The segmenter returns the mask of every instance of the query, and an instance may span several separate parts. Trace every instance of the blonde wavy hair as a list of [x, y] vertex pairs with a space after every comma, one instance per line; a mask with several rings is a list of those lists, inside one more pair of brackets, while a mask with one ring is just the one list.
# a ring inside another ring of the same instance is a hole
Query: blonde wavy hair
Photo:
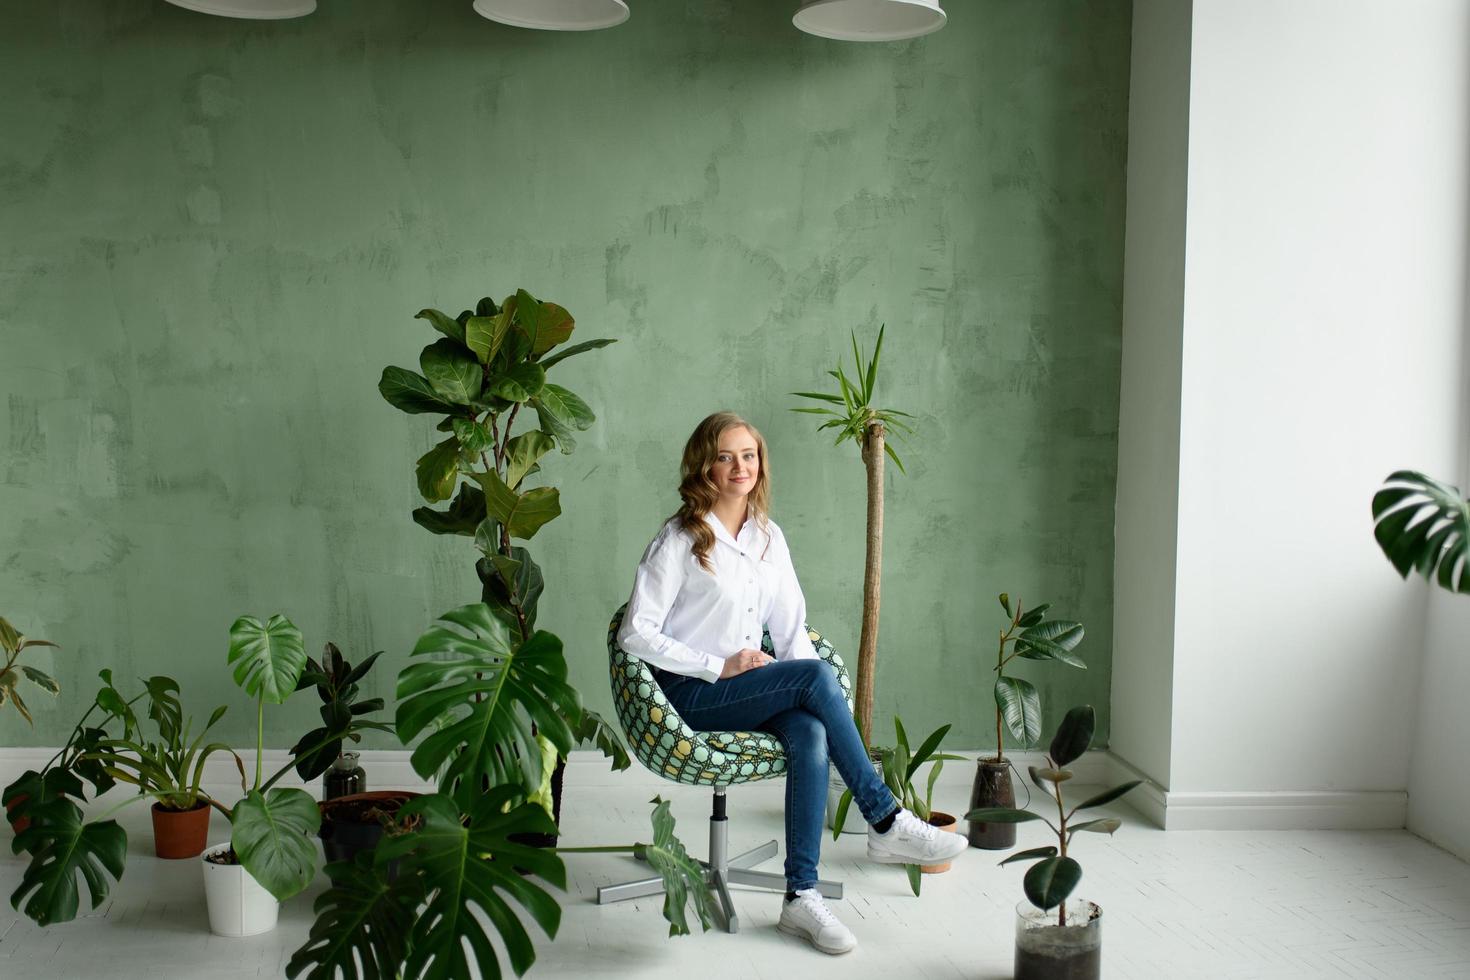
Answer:
[[705, 570], [714, 574], [709, 555], [715, 542], [715, 534], [705, 519], [719, 498], [719, 492], [710, 475], [718, 456], [720, 438], [732, 429], [745, 428], [755, 440], [759, 465], [758, 477], [747, 498], [751, 513], [762, 529], [766, 525], [770, 499], [770, 480], [767, 448], [764, 438], [755, 427], [735, 413], [724, 411], [712, 414], [701, 421], [687, 441], [682, 456], [679, 493], [683, 503], [675, 516], [679, 523], [694, 539], [693, 554]]

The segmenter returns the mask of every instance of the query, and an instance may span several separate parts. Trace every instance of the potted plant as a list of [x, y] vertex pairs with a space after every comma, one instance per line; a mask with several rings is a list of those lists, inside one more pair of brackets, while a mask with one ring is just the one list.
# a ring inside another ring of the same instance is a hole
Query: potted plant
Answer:
[[[904, 472], [903, 463], [887, 439], [889, 427], [905, 432], [913, 431], [902, 419], [912, 417], [899, 410], [874, 408], [872, 404], [885, 327], [880, 327], [871, 360], [864, 360], [853, 332], [851, 336], [856, 381], [849, 380], [840, 364], [828, 373], [838, 384], [838, 393], [794, 391], [794, 395], [823, 402], [824, 406], [792, 408], [796, 412], [828, 416], [817, 431], [837, 429], [836, 445], [851, 439], [858, 447], [866, 470], [867, 510], [862, 617], [854, 689], [854, 719], [865, 745], [870, 742], [879, 620], [883, 534], [885, 454]], [[836, 818], [837, 803], [846, 786], [834, 769], [829, 773], [828, 824], [841, 832], [844, 823]]]
[[[309, 657], [296, 689], [314, 688], [322, 703], [319, 710], [323, 725], [305, 734], [293, 748], [298, 776], [307, 781], [323, 777], [319, 835], [328, 861], [349, 860], [360, 850], [374, 847], [401, 804], [419, 794], [406, 790], [368, 791], [365, 773], [356, 763], [358, 753], [342, 751], [346, 741], [358, 742], [366, 729], [393, 733], [392, 724], [367, 720], [363, 717], [384, 708], [383, 698], [359, 699], [360, 685], [382, 652], [376, 652], [355, 666], [344, 658], [336, 644], [328, 642], [319, 661]], [[333, 732], [343, 732], [342, 737], [332, 737]]]
[[275, 787], [278, 781], [308, 758], [320, 758], [325, 748], [378, 723], [364, 722], [348, 711], [345, 715], [323, 714], [327, 724], [296, 744], [287, 763], [269, 778], [263, 778], [264, 704], [281, 704], [298, 689], [307, 664], [302, 634], [287, 617], [276, 613], [266, 622], [244, 615], [231, 624], [228, 658], [235, 682], [257, 701], [257, 745], [254, 781], [246, 796], [227, 812], [231, 823], [231, 838], [208, 849], [202, 857], [212, 932], [224, 936], [248, 936], [271, 930], [275, 925], [280, 903], [305, 889], [315, 874], [317, 852], [311, 838], [321, 823], [316, 801], [302, 789]]
[[[677, 840], [667, 802], [654, 800], [654, 843], [557, 849], [527, 846], [527, 837], [554, 835], [556, 826], [534, 794], [557, 756], [572, 746], [577, 729], [565, 720], [578, 712], [577, 692], [566, 682], [567, 666], [559, 638], [541, 629], [524, 642], [487, 603], [475, 603], [447, 613], [420, 638], [397, 684], [396, 733], [406, 745], [423, 735], [410, 757], [416, 770], [427, 777], [437, 775], [437, 791], [411, 800], [398, 810], [392, 831], [373, 849], [327, 867], [333, 886], [316, 902], [317, 919], [306, 942], [288, 962], [287, 975], [318, 977], [498, 975], [500, 969], [484, 923], [493, 925], [513, 969], [522, 974], [535, 959], [534, 945], [507, 901], [512, 899], [554, 939], [560, 919], [560, 904], [540, 883], [566, 887], [561, 851], [640, 852], [668, 885], [663, 910], [672, 934], [690, 931], [684, 908], [691, 901], [706, 928], [713, 915], [700, 867]], [[550, 741], [554, 752], [539, 751], [540, 738]]]
[[1116, 817], [1074, 821], [1076, 813], [1109, 804], [1141, 784], [1141, 780], [1130, 781], [1093, 796], [1067, 810], [1060, 787], [1074, 775], [1067, 767], [1090, 747], [1096, 717], [1090, 704], [1069, 710], [1050, 745], [1046, 768], [1029, 767], [1030, 779], [1057, 804], [1056, 824], [1033, 811], [1010, 808], [973, 809], [966, 816], [970, 821], [1017, 823], [1038, 820], [1046, 823], [1057, 836], [1058, 844], [1027, 849], [1009, 856], [999, 863], [1035, 860], [1022, 881], [1027, 900], [1016, 907], [1015, 980], [1096, 980], [1100, 975], [1102, 909], [1093, 902], [1077, 899], [1068, 902], [1082, 876], [1082, 867], [1069, 852], [1077, 832], [1114, 833], [1122, 822]]
[[[526, 480], [540, 472], [540, 460], [554, 448], [567, 455], [574, 450], [576, 434], [595, 423], [594, 411], [575, 393], [548, 380], [549, 370], [571, 356], [613, 344], [612, 339], [594, 339], [562, 348], [575, 330], [575, 319], [560, 305], [539, 300], [522, 288], [499, 304], [487, 296], [455, 318], [431, 308], [417, 314], [444, 336], [421, 350], [418, 373], [394, 366], [385, 367], [378, 387], [383, 398], [404, 413], [443, 415], [436, 428], [448, 435], [417, 460], [415, 471], [418, 490], [429, 505], [449, 501], [446, 511], [423, 506], [412, 512], [414, 521], [433, 533], [469, 536], [481, 555], [476, 564], [484, 601], [523, 644], [534, 637], [538, 602], [544, 587], [543, 573], [523, 544], [561, 513], [559, 491], [553, 486], [526, 487]], [[614, 731], [596, 713], [581, 707], [561, 719], [604, 750], [618, 743]], [[544, 782], [533, 795], [546, 801], [553, 820], [558, 819], [565, 747], [556, 764], [543, 774]], [[537, 734], [539, 750], [528, 744], [517, 746], [515, 752], [550, 752], [553, 742]], [[537, 425], [516, 433], [514, 427], [534, 413]], [[554, 843], [554, 835], [538, 840], [543, 845]]]
[[144, 684], [148, 704], [147, 717], [156, 725], [158, 740], [144, 740], [137, 716], [112, 685], [109, 678], [99, 699], [113, 705], [124, 726], [122, 737], [98, 739], [82, 758], [101, 763], [110, 777], [138, 787], [139, 794], [154, 800], [151, 809], [156, 855], [167, 860], [197, 857], [206, 845], [213, 800], [200, 789], [207, 758], [220, 751], [233, 756], [244, 788], [244, 762], [224, 743], [203, 744], [208, 732], [226, 714], [226, 706], [217, 707], [199, 734], [191, 737], [192, 719], [184, 717], [177, 680], [162, 675], [149, 678]]
[[[1042, 710], [1039, 692], [1030, 681], [1005, 674], [1005, 667], [1018, 658], [1035, 661], [1054, 661], [1085, 670], [1087, 665], [1073, 652], [1086, 635], [1080, 622], [1044, 619], [1051, 605], [1045, 602], [1028, 610], [1017, 600], [1013, 606], [1008, 593], [1001, 593], [998, 599], [1010, 622], [999, 636], [994, 688], [996, 737], [996, 755], [992, 758], [979, 758], [972, 788], [971, 808], [1014, 807], [1015, 800], [1009, 765], [1003, 754], [1004, 733], [1007, 728], [1023, 749], [1034, 745], [1041, 736]], [[1002, 849], [1015, 845], [1015, 825], [1010, 823], [978, 823], [971, 821], [967, 836], [972, 846], [988, 849]]]
[[[935, 752], [952, 725], [946, 724], [927, 735], [917, 750], [911, 750], [905, 729], [899, 717], [894, 717], [896, 739], [894, 747], [876, 747], [872, 750], [878, 755], [885, 783], [902, 806], [937, 828], [948, 831], [958, 824], [955, 815], [932, 809], [933, 789], [946, 760], [965, 761], [963, 756]], [[909, 881], [915, 897], [920, 894], [922, 874], [942, 873], [949, 870], [952, 862], [930, 865], [905, 865]], [[852, 798], [851, 789], [846, 789], [840, 796], [833, 825], [833, 840], [837, 839], [843, 829]], [[922, 796], [913, 783], [913, 779], [921, 765], [933, 761]]]
[[27, 706], [19, 691], [20, 680], [25, 679], [53, 695], [59, 693], [59, 685], [51, 676], [31, 665], [18, 663], [23, 650], [35, 647], [50, 647], [59, 649], [58, 645], [49, 641], [28, 638], [20, 634], [5, 617], [0, 617], [0, 653], [4, 653], [4, 664], [0, 666], [0, 709], [10, 702], [27, 722], [33, 725], [33, 719]]
[[[223, 899], [210, 905], [211, 925], [222, 935], [246, 935], [273, 927], [277, 902], [300, 892], [310, 881], [315, 871], [315, 846], [309, 837], [320, 821], [314, 799], [301, 790], [274, 787], [297, 763], [296, 753], [269, 779], [262, 778], [264, 703], [281, 703], [295, 690], [306, 660], [299, 631], [279, 614], [265, 624], [245, 616], [232, 625], [229, 658], [236, 681], [257, 700], [257, 748], [254, 784], [232, 809], [210, 800], [231, 821], [231, 839], [204, 850], [206, 893]], [[41, 925], [72, 919], [78, 913], [80, 885], [85, 882], [95, 909], [109, 893], [108, 878], [120, 879], [126, 863], [127, 835], [108, 812], [87, 822], [79, 805], [59, 792], [81, 799], [83, 777], [103, 792], [115, 782], [110, 769], [139, 768], [123, 765], [122, 754], [104, 726], [123, 718], [125, 733], [139, 729], [132, 706], [149, 692], [127, 700], [116, 690], [109, 670], [99, 672], [105, 684], [63, 748], [40, 773], [29, 772], [5, 791], [5, 800], [33, 791], [40, 795], [23, 803], [23, 811], [33, 822], [13, 843], [13, 850], [32, 855], [11, 903]], [[318, 741], [350, 737], [363, 723], [350, 717], [345, 725], [325, 731]], [[177, 688], [166, 677], [154, 688], [162, 700], [170, 699]], [[195, 786], [200, 760], [195, 756], [196, 774], [175, 779], [174, 788]], [[99, 727], [86, 724], [97, 709], [105, 715]], [[298, 745], [297, 753], [308, 753], [320, 747], [317, 743]]]

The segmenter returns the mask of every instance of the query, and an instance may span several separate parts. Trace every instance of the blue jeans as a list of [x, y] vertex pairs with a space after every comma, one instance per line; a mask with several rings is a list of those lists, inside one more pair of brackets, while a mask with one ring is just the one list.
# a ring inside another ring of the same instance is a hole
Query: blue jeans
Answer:
[[892, 793], [876, 774], [852, 718], [833, 669], [821, 659], [778, 661], [713, 682], [656, 669], [654, 674], [678, 713], [695, 730], [765, 731], [774, 734], [783, 744], [787, 758], [785, 874], [791, 891], [815, 887], [826, 803], [829, 759], [853, 793], [853, 800], [869, 824], [877, 823], [899, 809]]

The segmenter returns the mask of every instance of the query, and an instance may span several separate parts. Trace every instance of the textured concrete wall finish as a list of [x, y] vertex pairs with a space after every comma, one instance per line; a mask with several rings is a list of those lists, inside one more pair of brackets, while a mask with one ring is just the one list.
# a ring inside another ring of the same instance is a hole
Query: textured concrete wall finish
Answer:
[[[350, 654], [387, 649], [372, 691], [391, 697], [391, 675], [433, 615], [477, 596], [468, 541], [435, 539], [412, 524], [412, 462], [434, 439], [427, 422], [398, 415], [374, 391], [383, 364], [411, 364], [432, 334], [411, 315], [425, 305], [451, 310], [522, 285], [571, 309], [584, 336], [621, 341], [558, 370], [601, 414], [574, 456], [551, 459], [544, 476], [563, 488], [566, 515], [533, 541], [550, 583], [541, 619], [566, 639], [574, 678], [592, 704], [607, 706], [603, 624], [626, 593], [641, 549], [673, 506], [677, 450], [697, 418], [720, 406], [745, 411], [772, 439], [778, 517], [790, 536], [816, 623], [854, 650], [862, 568], [862, 471], [853, 448], [834, 449], [788, 408], [845, 349], [848, 329], [889, 328], [883, 399], [918, 416], [920, 434], [902, 446], [910, 473], [890, 479], [879, 715], [904, 714], [912, 729], [954, 722], [954, 745], [986, 743], [996, 591], [1049, 598], [1088, 624], [1090, 672], [1027, 668], [1050, 697], [1051, 717], [1080, 700], [1108, 703], [1129, 23], [1127, 3], [994, 2], [957, 4], [947, 30], [911, 44], [844, 46], [795, 33], [787, 3], [641, 1], [627, 26], [583, 36], [515, 31], [476, 18], [467, 1], [325, 0], [313, 18], [256, 24], [198, 16], [153, 0], [4, 0], [0, 8], [0, 534], [0, 612], [66, 648], [47, 660], [66, 686], [59, 700], [36, 696], [36, 730], [0, 714], [0, 743], [56, 744], [76, 715], [97, 669], [177, 675], [196, 713], [227, 701], [226, 735], [243, 741], [254, 719], [224, 670], [227, 625], [238, 613], [288, 612], [316, 647], [331, 637]], [[313, 713], [307, 700], [270, 713], [269, 742], [288, 745]]]

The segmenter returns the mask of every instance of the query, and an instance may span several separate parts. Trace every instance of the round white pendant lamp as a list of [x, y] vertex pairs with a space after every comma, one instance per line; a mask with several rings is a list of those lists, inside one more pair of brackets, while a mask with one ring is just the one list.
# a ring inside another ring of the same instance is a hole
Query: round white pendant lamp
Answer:
[[939, 0], [807, 0], [793, 18], [794, 25], [804, 32], [829, 39], [856, 41], [889, 41], [913, 38], [937, 31], [945, 25], [947, 18], [939, 5]]
[[167, 0], [172, 4], [190, 10], [219, 16], [248, 19], [288, 19], [309, 15], [316, 10], [316, 0]]
[[532, 29], [574, 31], [596, 30], [615, 26], [629, 19], [630, 11], [625, 0], [475, 0], [473, 6], [475, 11], [485, 18], [507, 25]]

